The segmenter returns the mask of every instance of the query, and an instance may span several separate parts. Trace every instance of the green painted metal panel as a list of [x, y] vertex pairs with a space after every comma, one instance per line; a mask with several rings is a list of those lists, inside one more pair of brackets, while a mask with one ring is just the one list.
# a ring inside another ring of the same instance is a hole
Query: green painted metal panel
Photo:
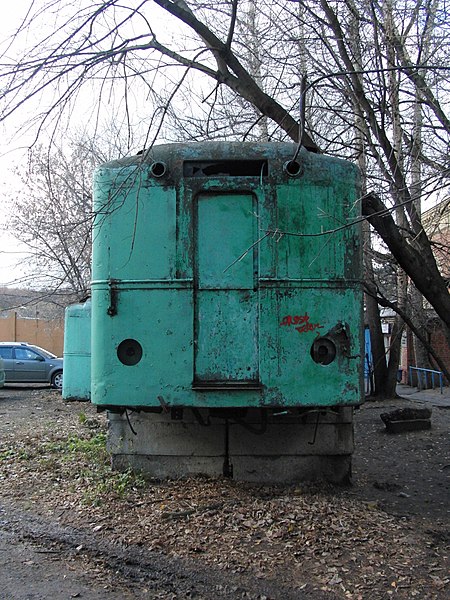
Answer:
[[[282, 167], [296, 152], [292, 144], [201, 143], [165, 145], [153, 148], [149, 158], [136, 157], [103, 165], [96, 173], [92, 298], [92, 399], [96, 404], [151, 407], [322, 406], [359, 404], [362, 398], [362, 270], [359, 213], [359, 177], [356, 168], [348, 162], [301, 150], [297, 159], [301, 167], [298, 177], [290, 177]], [[156, 160], [162, 175], [155, 178], [152, 162]]]
[[205, 290], [197, 294], [195, 328], [195, 367], [194, 382], [196, 386], [215, 384], [220, 387], [229, 384], [259, 384], [258, 349], [258, 304], [255, 300], [257, 293], [243, 290], [229, 290], [225, 291]]
[[232, 194], [210, 193], [197, 196], [197, 212], [196, 277], [198, 289], [220, 289], [224, 291], [236, 289], [253, 289], [257, 275], [255, 265], [257, 248], [253, 248], [254, 238], [254, 204], [252, 194]]
[[[111, 404], [112, 399], [119, 405], [134, 405], [139, 397], [140, 405], [159, 406], [181, 390], [190, 389], [192, 382], [193, 365], [192, 340], [193, 335], [192, 304], [192, 293], [185, 289], [171, 289], [167, 287], [147, 287], [143, 285], [129, 286], [125, 284], [119, 288], [118, 319], [114, 317], [108, 320], [109, 327], [105, 327], [101, 319], [93, 317], [92, 336], [92, 399], [99, 404]], [[124, 364], [118, 359], [117, 350], [121, 341], [128, 339], [139, 340], [144, 354], [138, 364], [130, 366]], [[101, 314], [107, 314], [110, 298], [108, 287], [98, 285], [96, 289], [96, 307]]]
[[[350, 404], [359, 393], [359, 370], [361, 357], [360, 340], [358, 333], [361, 321], [360, 295], [353, 288], [349, 289], [331, 286], [311, 288], [306, 286], [291, 288], [266, 288], [261, 291], [261, 370], [265, 375], [266, 381], [270, 381], [269, 392], [272, 396], [272, 403], [277, 398], [280, 405], [315, 405], [327, 402], [331, 404]], [[337, 359], [327, 365], [319, 364], [312, 360], [311, 351], [314, 340], [319, 336], [325, 336], [338, 325], [342, 325], [344, 340], [348, 345], [342, 353], [338, 353]]]
[[158, 186], [150, 189], [138, 178], [132, 177], [130, 182], [131, 188], [126, 188], [113, 180], [110, 184], [109, 194], [103, 193], [108, 209], [96, 215], [97, 223], [96, 234], [98, 238], [94, 240], [93, 269], [94, 280], [99, 272], [102, 277], [122, 280], [161, 279], [174, 277], [176, 269], [176, 258], [172, 251], [176, 237], [176, 196], [174, 190], [168, 190]]

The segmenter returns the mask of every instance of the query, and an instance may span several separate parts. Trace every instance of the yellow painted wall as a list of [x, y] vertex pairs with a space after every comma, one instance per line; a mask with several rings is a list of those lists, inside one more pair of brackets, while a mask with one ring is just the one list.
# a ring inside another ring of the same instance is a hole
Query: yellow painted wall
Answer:
[[0, 318], [0, 341], [9, 342], [13, 341], [26, 342], [39, 346], [51, 352], [60, 357], [63, 357], [64, 331], [64, 319], [47, 320], [32, 318], [19, 318], [15, 312], [10, 312], [6, 318]]

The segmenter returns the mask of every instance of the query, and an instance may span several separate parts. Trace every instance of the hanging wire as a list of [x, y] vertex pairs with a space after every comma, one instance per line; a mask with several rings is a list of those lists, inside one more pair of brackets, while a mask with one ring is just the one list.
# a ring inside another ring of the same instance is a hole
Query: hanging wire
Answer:
[[125, 413], [128, 425], [129, 425], [131, 432], [135, 435], [137, 435], [137, 433], [133, 427], [131, 423], [131, 422], [128, 410], [126, 409], [125, 408]]
[[302, 145], [303, 137], [305, 130], [306, 108], [306, 100], [307, 80], [307, 76], [308, 75], [304, 74], [301, 79], [300, 94], [300, 102], [299, 106], [300, 110], [299, 129], [299, 137], [297, 146], [296, 151], [293, 158], [291, 162], [296, 161]]

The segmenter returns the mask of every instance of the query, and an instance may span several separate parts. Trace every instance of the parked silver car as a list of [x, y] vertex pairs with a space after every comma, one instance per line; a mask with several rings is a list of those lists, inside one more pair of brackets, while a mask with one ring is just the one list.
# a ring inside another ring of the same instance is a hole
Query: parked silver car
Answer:
[[55, 388], [62, 389], [63, 373], [63, 359], [57, 357], [51, 353], [37, 346], [25, 343], [15, 342], [0, 342], [0, 355], [3, 359], [5, 374], [5, 383], [49, 383]]

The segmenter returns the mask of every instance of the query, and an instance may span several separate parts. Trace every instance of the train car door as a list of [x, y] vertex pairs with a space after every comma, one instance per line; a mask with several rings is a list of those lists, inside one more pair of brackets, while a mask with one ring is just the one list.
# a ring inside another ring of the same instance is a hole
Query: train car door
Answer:
[[251, 193], [202, 193], [197, 196], [196, 209], [195, 253], [194, 330], [195, 355], [194, 366], [194, 387], [253, 387], [259, 385], [258, 332], [258, 293], [257, 288], [258, 266], [258, 247], [254, 244], [256, 237], [256, 199]]

